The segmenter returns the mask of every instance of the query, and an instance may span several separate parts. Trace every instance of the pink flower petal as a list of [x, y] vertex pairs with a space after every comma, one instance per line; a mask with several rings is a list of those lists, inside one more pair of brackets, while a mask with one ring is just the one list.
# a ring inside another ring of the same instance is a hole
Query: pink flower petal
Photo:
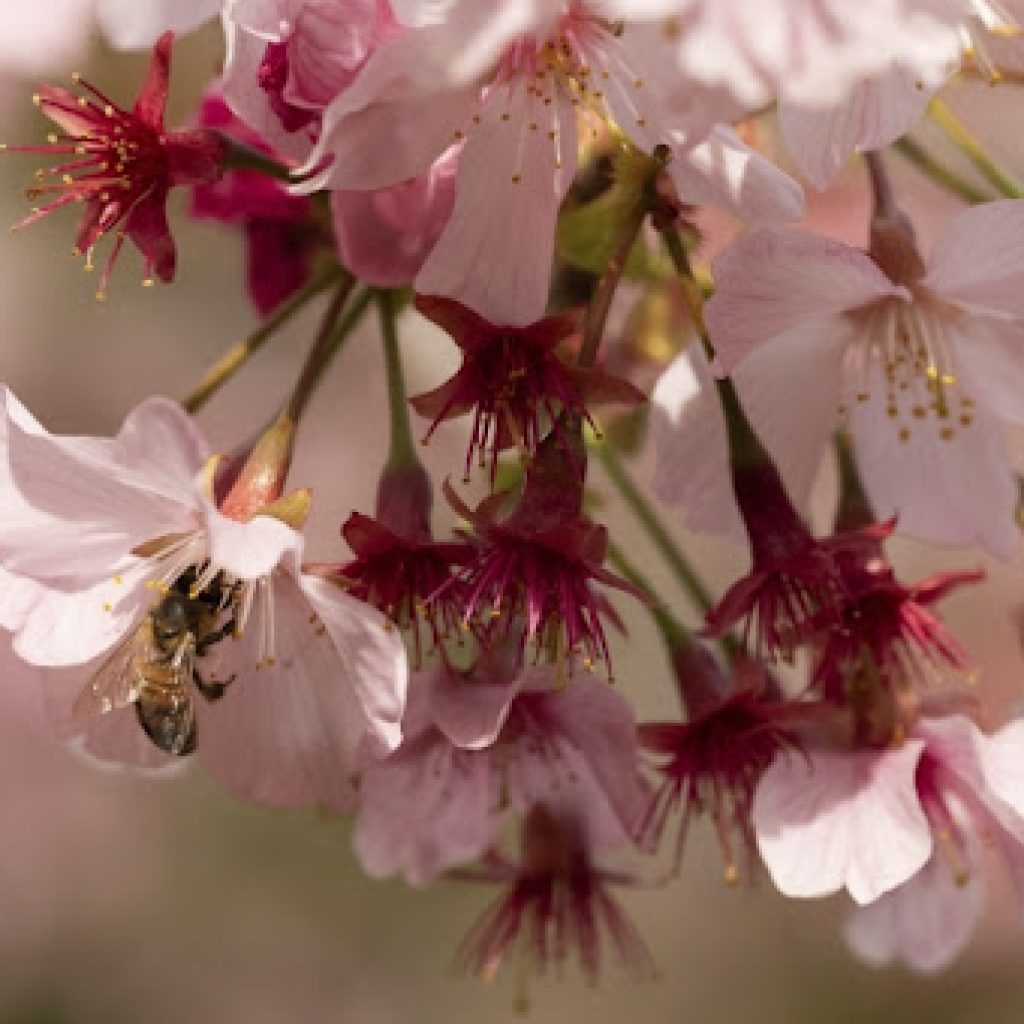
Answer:
[[452, 746], [437, 732], [366, 769], [360, 789], [360, 810], [353, 839], [354, 848], [365, 871], [376, 878], [402, 873], [411, 885], [424, 886], [433, 882], [444, 869], [478, 858], [495, 838], [502, 820], [492, 782], [492, 759], [485, 752], [465, 751]]
[[346, 594], [341, 588], [325, 580], [301, 574], [298, 581], [303, 593], [319, 616], [335, 650], [335, 660], [327, 685], [340, 691], [351, 692], [364, 720], [369, 744], [385, 752], [397, 748], [402, 738], [402, 722], [408, 684], [408, 667], [405, 649], [397, 629], [380, 613]]
[[936, 853], [922, 869], [907, 882], [867, 906], [858, 908], [846, 925], [846, 940], [855, 954], [870, 964], [880, 967], [899, 959], [919, 973], [932, 974], [945, 970], [966, 947], [980, 919], [984, 906], [985, 887], [983, 875], [974, 870], [965, 884], [958, 884], [948, 863]]
[[799, 184], [762, 156], [742, 142], [732, 129], [718, 125], [706, 140], [688, 150], [678, 151], [667, 169], [682, 200], [686, 203], [721, 207], [744, 219], [752, 221], [797, 221], [804, 215], [804, 194]]
[[498, 86], [481, 113], [481, 122], [472, 126], [459, 161], [455, 205], [448, 224], [416, 280], [416, 289], [421, 293], [455, 298], [495, 324], [523, 326], [543, 317], [549, 290], [557, 211], [575, 173], [577, 145], [575, 109], [562, 90], [557, 90], [551, 107], [527, 90], [525, 83], [515, 83], [507, 89]]
[[952, 219], [929, 256], [928, 273], [923, 283], [944, 298], [963, 304], [974, 310], [993, 312], [1018, 318], [1024, 317], [1024, 200], [999, 200], [968, 208]]
[[817, 324], [824, 339], [846, 332], [840, 320], [844, 313], [879, 298], [901, 293], [866, 254], [834, 240], [794, 230], [765, 228], [742, 237], [725, 249], [713, 262], [717, 291], [706, 307], [707, 326], [719, 360], [727, 373], [755, 347], [793, 328]]
[[[893, 66], [855, 82], [842, 101], [824, 106], [799, 106], [787, 103], [779, 104], [779, 124], [789, 152], [806, 178], [819, 190], [825, 190], [853, 155], [883, 148], [908, 131], [923, 115], [935, 88], [925, 88], [920, 71]], [[936, 89], [945, 76], [946, 69], [944, 61], [941, 72], [928, 76]]]
[[757, 788], [753, 808], [753, 822], [760, 852], [776, 886], [786, 895], [797, 897], [823, 896], [846, 888], [857, 903], [869, 903], [909, 879], [928, 861], [933, 847], [928, 821], [917, 799], [914, 776], [925, 742], [910, 738], [897, 750], [845, 754], [817, 752], [810, 764], [799, 755], [779, 756], [765, 774]]
[[1016, 478], [1009, 464], [1002, 428], [981, 405], [972, 410], [973, 423], [967, 428], [952, 422], [948, 439], [941, 432], [948, 424], [933, 420], [910, 420], [908, 439], [900, 441], [899, 425], [886, 414], [886, 387], [880, 371], [876, 368], [865, 388], [869, 400], [855, 403], [851, 413], [857, 465], [878, 518], [898, 517], [899, 531], [937, 544], [980, 544], [1001, 557], [1008, 557], [1021, 542], [1015, 517], [1018, 495]]

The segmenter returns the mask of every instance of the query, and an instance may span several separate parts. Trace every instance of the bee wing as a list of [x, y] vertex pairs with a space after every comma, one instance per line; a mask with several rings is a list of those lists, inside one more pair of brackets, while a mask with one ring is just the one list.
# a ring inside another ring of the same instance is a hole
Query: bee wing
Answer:
[[98, 715], [106, 714], [135, 702], [139, 694], [140, 679], [139, 664], [153, 657], [154, 649], [150, 620], [148, 616], [133, 633], [119, 643], [90, 679], [76, 698], [72, 707], [72, 718], [76, 723], [81, 724]]

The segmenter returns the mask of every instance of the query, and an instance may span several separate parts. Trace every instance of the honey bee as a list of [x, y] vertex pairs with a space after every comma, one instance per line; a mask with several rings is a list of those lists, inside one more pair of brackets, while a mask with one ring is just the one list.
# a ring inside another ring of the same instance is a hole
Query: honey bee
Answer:
[[196, 749], [197, 727], [191, 686], [210, 702], [220, 699], [235, 676], [223, 681], [205, 680], [194, 663], [216, 644], [234, 632], [235, 621], [229, 610], [234, 598], [234, 588], [225, 585], [219, 576], [199, 593], [195, 593], [196, 571], [192, 569], [179, 578], [152, 608], [133, 633], [120, 643], [95, 673], [73, 703], [72, 714], [77, 723], [134, 704], [139, 725], [158, 748], [173, 755], [188, 755]]

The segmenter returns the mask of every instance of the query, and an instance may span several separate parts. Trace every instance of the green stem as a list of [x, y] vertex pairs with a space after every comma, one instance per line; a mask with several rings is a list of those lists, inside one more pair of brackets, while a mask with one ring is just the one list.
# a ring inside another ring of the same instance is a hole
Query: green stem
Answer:
[[355, 285], [355, 279], [347, 273], [337, 287], [322, 321], [321, 326], [304, 364], [285, 410], [286, 414], [293, 423], [298, 423], [329, 360], [337, 349], [334, 339], [343, 310]]
[[1024, 187], [1007, 171], [1002, 168], [992, 159], [978, 140], [970, 133], [966, 127], [941, 100], [933, 99], [929, 106], [929, 115], [953, 143], [967, 158], [979, 172], [999, 193], [1008, 198], [1017, 199], [1024, 197]]
[[610, 261], [595, 290], [586, 312], [583, 330], [583, 338], [578, 359], [579, 366], [588, 367], [594, 365], [604, 332], [612, 301], [648, 211], [647, 205], [641, 202], [628, 220]]
[[245, 170], [254, 171], [287, 184], [293, 184], [296, 180], [287, 166], [264, 153], [219, 130], [214, 130], [213, 134], [217, 137], [223, 148], [222, 168], [229, 171]]
[[969, 204], [978, 204], [989, 201], [990, 197], [983, 191], [941, 163], [908, 135], [895, 142], [896, 150], [921, 173], [935, 183]]
[[709, 361], [714, 359], [715, 353], [704, 324], [703, 309], [705, 294], [696, 278], [681, 235], [673, 225], [666, 225], [660, 229], [661, 236], [677, 273], [684, 297], [694, 326]]
[[198, 412], [248, 361], [257, 351], [301, 309], [312, 299], [340, 279], [345, 272], [336, 264], [332, 263], [321, 268], [313, 274], [306, 284], [278, 306], [259, 328], [242, 341], [231, 346], [205, 373], [196, 387], [182, 402], [183, 408], [192, 415]]
[[386, 372], [390, 418], [390, 434], [389, 465], [393, 467], [416, 465], [418, 460], [412, 434], [404, 376], [397, 333], [395, 293], [386, 289], [376, 292], [380, 317]]
[[[315, 360], [309, 359], [303, 373], [305, 380], [303, 384], [304, 397], [300, 396], [301, 407], [303, 407], [322, 380], [323, 376], [343, 345], [359, 325], [369, 306], [373, 295], [372, 289], [364, 288], [349, 305], [328, 336], [324, 339], [319, 358]], [[295, 400], [295, 394], [287, 407], [290, 411]]]
[[602, 465], [608, 477], [639, 522], [684, 590], [691, 596], [702, 612], [706, 612], [712, 608], [714, 603], [708, 590], [682, 553], [652, 505], [633, 481], [612, 446], [605, 441], [594, 441], [590, 447]]
[[609, 546], [608, 559], [621, 575], [650, 597], [650, 603], [647, 607], [664, 642], [670, 653], [685, 649], [692, 641], [692, 634], [669, 610], [667, 605], [659, 596], [649, 581], [619, 546], [613, 542]]

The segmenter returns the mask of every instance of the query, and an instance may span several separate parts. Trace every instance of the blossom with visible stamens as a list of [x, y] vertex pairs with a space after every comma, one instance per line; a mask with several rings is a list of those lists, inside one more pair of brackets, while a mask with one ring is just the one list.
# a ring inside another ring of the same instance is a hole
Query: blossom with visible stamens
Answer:
[[639, 830], [640, 845], [649, 846], [660, 840], [672, 811], [683, 808], [674, 855], [673, 871], [679, 872], [690, 817], [706, 813], [713, 820], [721, 849], [727, 885], [739, 881], [736, 842], [753, 865], [757, 847], [750, 815], [757, 782], [780, 750], [794, 750], [800, 746], [794, 726], [799, 719], [812, 720], [813, 705], [787, 703], [770, 694], [763, 668], [744, 659], [736, 659], [727, 674], [703, 647], [691, 642], [673, 653], [674, 668], [687, 713], [685, 722], [643, 723], [639, 728], [640, 745], [657, 759], [657, 773], [663, 777]]
[[[637, 8], [621, 0], [552, 0], [503, 4], [500, 11], [473, 0], [456, 0], [439, 9], [427, 25], [418, 20], [373, 51], [357, 78], [325, 110], [322, 134], [304, 169], [310, 173], [299, 189], [378, 189], [420, 176], [454, 142], [462, 142], [453, 214], [416, 278], [417, 292], [457, 299], [493, 323], [523, 326], [543, 317], [549, 291], [558, 209], [575, 175], [580, 137], [594, 120], [612, 124], [646, 153], [667, 145], [675, 155], [666, 170], [684, 201], [707, 201], [757, 219], [792, 219], [802, 214], [802, 194], [798, 186], [715, 121], [730, 120], [706, 94], [664, 73], [670, 45], [657, 30], [648, 33], [625, 21]], [[370, 154], [385, 151], [390, 155], [382, 162]]]
[[580, 673], [566, 686], [552, 665], [517, 674], [515, 649], [499, 646], [487, 652], [470, 670], [461, 673], [444, 662], [414, 677], [403, 725], [403, 745], [386, 758], [367, 764], [362, 778], [360, 811], [353, 842], [364, 869], [376, 877], [402, 873], [412, 885], [427, 885], [445, 870], [478, 857], [495, 841], [511, 815], [525, 816], [537, 803], [564, 808], [576, 816], [592, 850], [620, 847], [629, 842], [649, 796], [638, 769], [636, 724], [627, 701], [604, 681]]
[[412, 635], [418, 666], [422, 661], [422, 630], [426, 629], [435, 649], [446, 638], [459, 633], [461, 588], [453, 576], [453, 567], [465, 564], [472, 559], [472, 547], [466, 542], [436, 542], [430, 528], [432, 493], [429, 478], [418, 463], [386, 467], [378, 489], [376, 519], [354, 512], [341, 528], [344, 538], [357, 558], [339, 567], [336, 574], [353, 596], [374, 606]]
[[727, 425], [730, 471], [735, 498], [748, 536], [752, 563], [750, 571], [733, 584], [715, 607], [707, 611], [705, 634], [719, 639], [741, 624], [745, 640], [752, 640], [755, 651], [760, 658], [792, 658], [796, 648], [839, 619], [845, 591], [838, 559], [862, 552], [874, 553], [877, 542], [872, 528], [842, 532], [824, 540], [816, 540], [793, 507], [783, 485], [778, 469], [754, 432], [730, 380], [719, 383], [719, 394]]
[[596, 982], [602, 965], [602, 942], [609, 939], [624, 968], [634, 980], [649, 979], [657, 972], [640, 934], [609, 891], [609, 885], [631, 885], [629, 876], [601, 869], [593, 862], [587, 838], [572, 815], [539, 805], [531, 811], [523, 825], [522, 854], [517, 863], [498, 851], [492, 851], [477, 874], [465, 877], [506, 885], [504, 892], [464, 938], [456, 958], [459, 965], [486, 980], [494, 978], [507, 954], [516, 946], [527, 967], [543, 976], [551, 966], [559, 973], [574, 952], [587, 981]]
[[417, 296], [416, 308], [450, 335], [462, 351], [463, 364], [452, 378], [432, 391], [410, 399], [417, 412], [433, 421], [426, 435], [429, 440], [441, 422], [473, 411], [474, 416], [466, 462], [467, 481], [475, 457], [484, 465], [490, 452], [490, 474], [493, 482], [500, 452], [514, 446], [528, 454], [534, 453], [549, 429], [563, 413], [591, 422], [587, 404], [614, 402], [638, 404], [645, 400], [643, 394], [626, 381], [594, 368], [583, 368], [563, 362], [556, 353], [556, 347], [578, 333], [582, 327], [583, 311], [575, 310], [552, 316], [524, 327], [493, 325], [460, 303], [439, 297]]
[[523, 624], [521, 652], [532, 642], [539, 658], [544, 650], [554, 650], [560, 662], [567, 658], [570, 669], [581, 654], [586, 668], [603, 661], [610, 668], [610, 655], [601, 618], [611, 611], [606, 600], [592, 589], [597, 582], [646, 599], [632, 584], [603, 568], [608, 546], [607, 529], [582, 515], [583, 487], [586, 460], [578, 423], [557, 425], [542, 443], [527, 472], [522, 495], [511, 512], [502, 512], [508, 495], [492, 495], [472, 511], [447, 483], [444, 490], [451, 506], [473, 526], [477, 543], [475, 559], [458, 577], [463, 589], [463, 619], [467, 626], [475, 621], [486, 644], [499, 640]]
[[[797, 231], [765, 229], [741, 237], [715, 260], [716, 293], [706, 307], [707, 326], [724, 373], [752, 362], [743, 379], [749, 391], [775, 396], [749, 412], [755, 429], [770, 425], [779, 448], [788, 444], [793, 474], [812, 479], [837, 426], [845, 427], [852, 440], [854, 457], [871, 504], [882, 519], [898, 516], [898, 530], [937, 543], [979, 544], [1007, 557], [1019, 544], [1017, 483], [1008, 455], [1003, 426], [1022, 422], [1024, 363], [1019, 354], [1024, 335], [1024, 251], [1018, 243], [1024, 228], [1024, 201], [1003, 200], [979, 205], [954, 216], [926, 260], [919, 257], [907, 222], [901, 217], [875, 218], [870, 255], [836, 241]], [[804, 401], [792, 401], [800, 380], [815, 379], [815, 394]]]
[[193, 422], [170, 400], [151, 399], [134, 409], [114, 439], [52, 436], [4, 388], [0, 421], [0, 563], [12, 580], [1, 623], [14, 633], [14, 651], [29, 664], [55, 667], [46, 685], [58, 724], [103, 760], [151, 763], [167, 759], [147, 741], [129, 708], [85, 722], [75, 720], [71, 704], [108, 653], [133, 631], [152, 607], [153, 594], [194, 573], [193, 591], [219, 579], [230, 591], [230, 615], [240, 639], [216, 644], [206, 660], [217, 679], [238, 678], [214, 705], [198, 699], [200, 758], [228, 790], [245, 798], [283, 806], [318, 801], [342, 810], [352, 805], [352, 775], [365, 754], [394, 748], [400, 742], [407, 669], [402, 643], [377, 612], [345, 594], [339, 586], [302, 571], [303, 524], [310, 503], [308, 491], [281, 495], [294, 427], [283, 417], [263, 435], [218, 506], [211, 498], [215, 464]]
[[826, 698], [841, 699], [851, 675], [856, 674], [866, 655], [870, 658], [871, 668], [890, 686], [897, 689], [909, 683], [920, 685], [948, 671], [959, 677], [967, 676], [971, 666], [967, 651], [928, 608], [960, 586], [977, 583], [985, 577], [981, 570], [940, 573], [912, 584], [901, 584], [881, 547], [895, 529], [895, 520], [871, 528], [877, 540], [876, 550], [842, 554], [837, 558], [845, 595], [840, 604], [840, 617], [818, 638], [813, 679]]
[[168, 32], [156, 44], [140, 95], [131, 111], [123, 110], [78, 75], [73, 78], [83, 91], [81, 97], [54, 85], [40, 90], [34, 99], [45, 115], [61, 128], [64, 134], [50, 136], [49, 145], [8, 147], [10, 151], [68, 155], [70, 161], [37, 173], [41, 183], [28, 191], [31, 198], [42, 198], [46, 201], [15, 227], [24, 227], [71, 203], [84, 203], [85, 210], [76, 240], [75, 253], [85, 255], [87, 269], [91, 269], [94, 247], [106, 234], [117, 233], [96, 294], [102, 298], [126, 237], [131, 238], [144, 257], [146, 283], [155, 277], [167, 283], [175, 278], [176, 250], [166, 216], [166, 200], [171, 187], [212, 182], [222, 173], [223, 144], [212, 134], [203, 130], [170, 132], [165, 129], [164, 116], [168, 92], [172, 37]]

